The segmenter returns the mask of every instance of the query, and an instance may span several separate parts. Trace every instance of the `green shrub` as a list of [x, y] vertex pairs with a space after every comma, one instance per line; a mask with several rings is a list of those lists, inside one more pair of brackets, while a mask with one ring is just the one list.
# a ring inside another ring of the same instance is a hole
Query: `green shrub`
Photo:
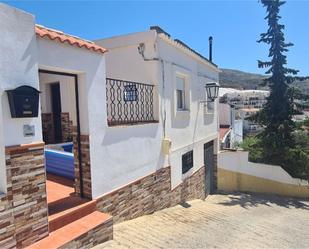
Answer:
[[260, 145], [260, 140], [258, 137], [254, 136], [249, 136], [244, 139], [244, 141], [240, 144], [240, 148], [241, 148], [244, 150], [249, 152], [249, 161], [256, 162], [262, 162], [262, 157], [263, 159], [262, 153], [262, 149]]
[[256, 136], [252, 136], [245, 138], [243, 142], [240, 146], [244, 150], [249, 152], [249, 161], [282, 166], [291, 176], [302, 179], [309, 180], [309, 137], [307, 133], [299, 130], [292, 134], [293, 136], [294, 146], [282, 146], [281, 150], [276, 149], [282, 153], [275, 154], [274, 150], [268, 149], [272, 147], [270, 146], [275, 146], [276, 142], [272, 144], [271, 140], [267, 142], [267, 139]]
[[309, 180], [309, 137], [307, 133], [302, 131], [296, 131], [293, 135], [295, 141], [295, 145], [294, 148], [290, 148], [284, 158], [285, 158], [285, 163], [284, 161], [283, 166], [292, 176], [304, 179]]

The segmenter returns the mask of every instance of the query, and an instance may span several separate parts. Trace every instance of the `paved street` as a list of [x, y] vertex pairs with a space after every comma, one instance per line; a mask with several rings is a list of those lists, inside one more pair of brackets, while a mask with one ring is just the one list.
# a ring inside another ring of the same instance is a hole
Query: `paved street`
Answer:
[[178, 206], [158, 212], [126, 222], [118, 224], [114, 226], [114, 240], [95, 247], [97, 249], [122, 248], [167, 248], [171, 249], [176, 248], [309, 248], [309, 200], [305, 201], [280, 197], [263, 195], [235, 194], [231, 195], [214, 195], [209, 197], [204, 201], [196, 200], [188, 203], [182, 206]]

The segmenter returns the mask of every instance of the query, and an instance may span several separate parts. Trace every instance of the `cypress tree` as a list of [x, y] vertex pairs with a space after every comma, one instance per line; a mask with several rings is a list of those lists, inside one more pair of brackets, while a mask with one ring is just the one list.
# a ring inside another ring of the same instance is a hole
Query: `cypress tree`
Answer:
[[268, 61], [258, 61], [258, 68], [269, 68], [266, 72], [270, 77], [264, 80], [264, 85], [268, 86], [270, 90], [270, 95], [266, 104], [257, 117], [259, 123], [265, 127], [264, 131], [260, 134], [264, 158], [265, 163], [284, 164], [284, 156], [288, 149], [294, 147], [294, 141], [292, 133], [295, 129], [295, 124], [292, 120], [292, 116], [294, 111], [293, 104], [293, 88], [289, 86], [295, 79], [302, 80], [302, 77], [295, 77], [299, 71], [286, 67], [287, 62], [287, 58], [285, 54], [292, 45], [294, 44], [286, 42], [283, 31], [285, 27], [278, 21], [282, 18], [279, 14], [280, 8], [285, 2], [280, 0], [261, 0], [261, 2], [266, 9], [267, 13], [266, 19], [268, 23], [268, 29], [266, 33], [262, 33], [258, 42], [262, 42], [267, 44], [270, 46], [268, 55], [269, 59]]

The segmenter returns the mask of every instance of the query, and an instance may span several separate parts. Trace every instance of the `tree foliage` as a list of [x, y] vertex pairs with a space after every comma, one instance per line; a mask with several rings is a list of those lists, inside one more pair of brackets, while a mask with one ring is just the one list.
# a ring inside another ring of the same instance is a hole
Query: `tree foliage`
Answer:
[[266, 9], [267, 14], [265, 18], [268, 24], [268, 30], [260, 35], [259, 43], [265, 43], [269, 45], [268, 61], [258, 61], [258, 68], [267, 68], [266, 74], [270, 76], [264, 80], [264, 85], [269, 87], [270, 94], [264, 107], [255, 118], [257, 122], [264, 126], [265, 129], [259, 135], [258, 140], [253, 143], [250, 148], [259, 157], [256, 161], [283, 166], [289, 172], [299, 177], [304, 175], [308, 176], [309, 155], [308, 146], [308, 139], [300, 142], [307, 144], [305, 149], [299, 145], [300, 141], [298, 136], [295, 132], [296, 128], [295, 122], [293, 122], [292, 117], [295, 112], [294, 107], [294, 98], [301, 94], [293, 88], [289, 86], [296, 80], [304, 80], [308, 77], [296, 77], [298, 71], [287, 67], [287, 58], [286, 53], [293, 44], [285, 41], [284, 32], [284, 25], [279, 22], [281, 18], [279, 14], [280, 8], [285, 2], [280, 0], [261, 0], [261, 2]]
[[282, 153], [284, 153], [285, 149], [294, 145], [293, 140], [291, 135], [295, 128], [294, 122], [292, 121], [293, 109], [292, 92], [289, 87], [289, 84], [293, 82], [293, 78], [297, 73], [299, 71], [286, 67], [287, 62], [287, 58], [285, 54], [293, 44], [285, 41], [283, 30], [285, 26], [279, 23], [281, 17], [279, 14], [280, 8], [284, 3], [284, 1], [278, 0], [260, 0], [265, 8], [266, 6], [267, 14], [266, 19], [268, 23], [268, 29], [266, 33], [262, 33], [258, 42], [262, 42], [268, 44], [270, 47], [268, 57], [271, 58], [267, 61], [258, 61], [259, 68], [268, 68], [265, 74], [270, 74], [270, 77], [265, 79], [264, 82], [270, 89], [270, 95], [265, 106], [258, 116], [258, 122], [266, 128], [261, 134], [263, 138], [263, 145], [266, 158], [274, 163], [279, 163]]

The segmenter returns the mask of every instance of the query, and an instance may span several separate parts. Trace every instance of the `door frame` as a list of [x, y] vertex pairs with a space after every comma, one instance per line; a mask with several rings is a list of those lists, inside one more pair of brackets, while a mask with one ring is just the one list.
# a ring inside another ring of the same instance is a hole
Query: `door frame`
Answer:
[[80, 109], [79, 102], [78, 75], [76, 74], [61, 72], [54, 71], [50, 70], [40, 69], [39, 68], [38, 73], [43, 73], [57, 75], [73, 77], [74, 78], [75, 86], [76, 113], [77, 131], [77, 141], [78, 159], [79, 173], [80, 197], [84, 197], [83, 184], [83, 178], [82, 163], [81, 144], [81, 138], [80, 119]]

